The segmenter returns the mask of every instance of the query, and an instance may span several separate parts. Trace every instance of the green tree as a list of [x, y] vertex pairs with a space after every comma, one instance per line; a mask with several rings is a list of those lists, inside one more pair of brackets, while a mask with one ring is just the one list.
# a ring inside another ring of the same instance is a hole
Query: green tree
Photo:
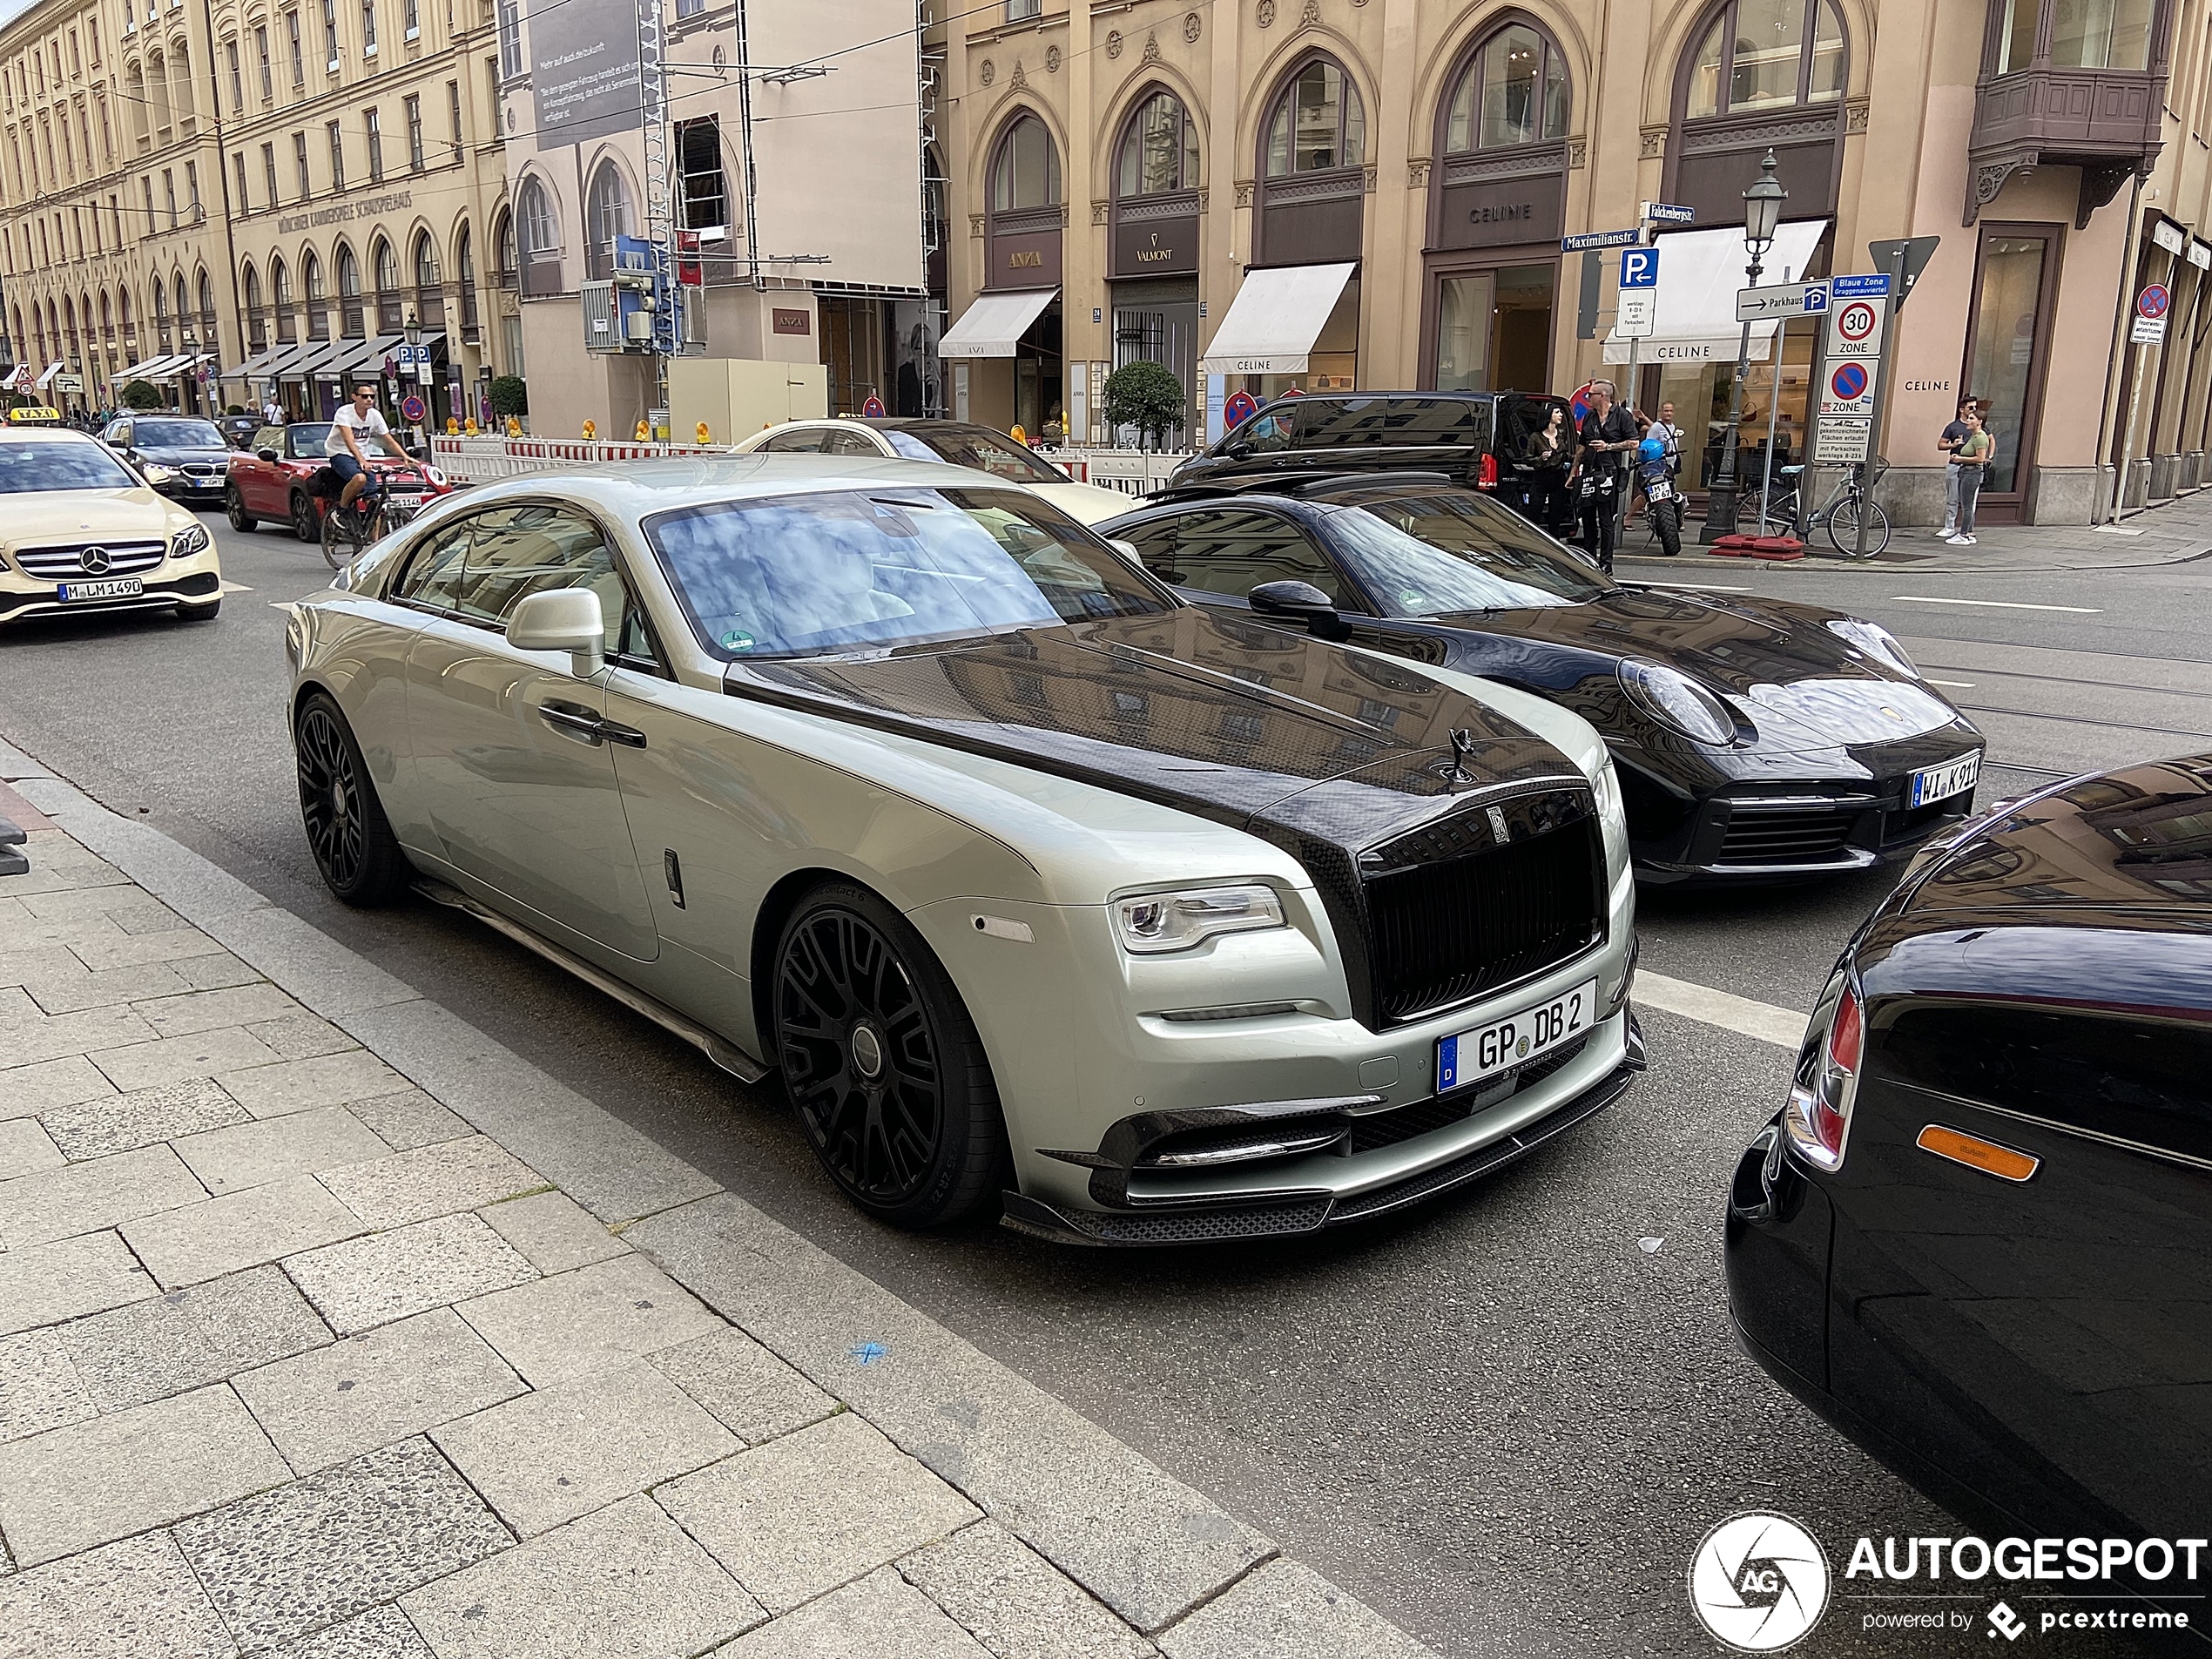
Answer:
[[145, 379], [134, 379], [125, 385], [121, 395], [121, 400], [125, 406], [137, 411], [151, 411], [163, 408], [163, 401], [158, 389]]
[[1128, 363], [1105, 379], [1103, 415], [1110, 426], [1132, 426], [1152, 437], [1156, 448], [1162, 447], [1167, 429], [1183, 430], [1184, 421], [1185, 390], [1177, 375], [1162, 363], [1142, 360]]
[[502, 420], [510, 415], [520, 416], [528, 415], [526, 384], [520, 376], [503, 375], [493, 379], [489, 389], [490, 406], [495, 415]]

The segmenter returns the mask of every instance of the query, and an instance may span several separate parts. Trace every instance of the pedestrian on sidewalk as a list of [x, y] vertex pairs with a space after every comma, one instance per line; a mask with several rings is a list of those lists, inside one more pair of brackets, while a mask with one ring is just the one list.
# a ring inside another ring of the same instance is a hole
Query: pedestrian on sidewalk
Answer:
[[[1937, 446], [1939, 452], [1952, 458], [1966, 435], [1966, 415], [1978, 408], [1977, 400], [1970, 394], [1960, 396], [1956, 418], [1944, 428]], [[1946, 511], [1941, 536], [1946, 541], [1959, 532], [1959, 473], [1956, 468], [1947, 466]]]
[[1590, 559], [1608, 574], [1612, 570], [1628, 454], [1635, 449], [1640, 440], [1633, 416], [1615, 403], [1613, 382], [1602, 380], [1591, 383], [1589, 409], [1578, 428], [1578, 453], [1575, 476], [1570, 481], [1579, 509], [1581, 545]]
[[1575, 458], [1574, 435], [1567, 426], [1567, 410], [1554, 404], [1550, 409], [1545, 427], [1531, 437], [1525, 458], [1527, 487], [1523, 515], [1550, 534], [1562, 536], [1568, 531], [1566, 482]]
[[1950, 546], [1970, 546], [1977, 543], [1973, 532], [1978, 496], [1995, 445], [1990, 434], [1985, 429], [1982, 415], [1977, 407], [1962, 408], [1960, 420], [1966, 433], [1953, 449], [1950, 462], [1949, 496], [1958, 502], [1958, 520], [1953, 534], [1946, 538]]

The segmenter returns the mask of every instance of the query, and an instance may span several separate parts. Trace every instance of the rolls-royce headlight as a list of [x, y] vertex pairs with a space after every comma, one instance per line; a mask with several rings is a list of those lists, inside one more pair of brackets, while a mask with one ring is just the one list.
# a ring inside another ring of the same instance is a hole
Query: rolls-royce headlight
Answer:
[[1618, 677], [1633, 700], [1661, 724], [1698, 742], [1717, 745], [1732, 743], [1737, 731], [1734, 717], [1716, 694], [1679, 671], [1655, 662], [1628, 658], [1619, 664]]
[[1162, 954], [1189, 950], [1217, 935], [1287, 926], [1279, 899], [1270, 887], [1254, 883], [1180, 890], [1123, 898], [1114, 904], [1116, 928], [1124, 948], [1134, 954]]
[[192, 556], [206, 550], [210, 543], [208, 532], [203, 525], [194, 524], [179, 532], [171, 541], [168, 556], [173, 559], [182, 559]]
[[1876, 623], [1855, 617], [1831, 619], [1826, 624], [1830, 631], [1865, 653], [1897, 671], [1916, 679], [1922, 677], [1903, 646], [1887, 629]]

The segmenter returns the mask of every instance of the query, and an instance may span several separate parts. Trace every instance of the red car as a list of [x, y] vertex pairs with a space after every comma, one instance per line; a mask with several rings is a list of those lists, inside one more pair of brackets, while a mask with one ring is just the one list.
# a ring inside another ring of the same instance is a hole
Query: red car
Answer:
[[[301, 421], [285, 426], [264, 426], [254, 434], [248, 448], [230, 456], [225, 486], [225, 505], [233, 528], [251, 531], [262, 518], [285, 522], [300, 542], [320, 542], [320, 510], [312, 493], [311, 480], [328, 461], [324, 449], [331, 432], [330, 421]], [[371, 456], [371, 469], [402, 496], [411, 488], [427, 500], [450, 492], [452, 487], [439, 469], [379, 454]]]

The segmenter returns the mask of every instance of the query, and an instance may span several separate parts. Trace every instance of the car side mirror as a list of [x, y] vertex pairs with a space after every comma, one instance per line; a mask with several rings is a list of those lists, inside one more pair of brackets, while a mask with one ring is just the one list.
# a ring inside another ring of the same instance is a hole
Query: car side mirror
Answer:
[[255, 451], [256, 457], [266, 462], [275, 463], [279, 459], [278, 452], [274, 448], [264, 447]]
[[598, 595], [588, 589], [572, 588], [536, 592], [525, 597], [515, 607], [507, 624], [507, 640], [516, 650], [568, 651], [571, 657], [571, 671], [577, 678], [589, 678], [604, 666], [605, 624]]
[[1107, 537], [1109, 544], [1119, 554], [1132, 563], [1141, 566], [1143, 562], [1139, 549], [1132, 543], [1121, 538]]
[[1228, 446], [1224, 453], [1229, 458], [1240, 460], [1249, 456], [1253, 453], [1252, 445], [1249, 442], [1239, 441]]
[[1292, 578], [1260, 583], [1251, 589], [1247, 597], [1251, 610], [1260, 615], [1305, 622], [1312, 631], [1320, 635], [1334, 631], [1339, 622], [1337, 609], [1326, 595], [1312, 584]]

